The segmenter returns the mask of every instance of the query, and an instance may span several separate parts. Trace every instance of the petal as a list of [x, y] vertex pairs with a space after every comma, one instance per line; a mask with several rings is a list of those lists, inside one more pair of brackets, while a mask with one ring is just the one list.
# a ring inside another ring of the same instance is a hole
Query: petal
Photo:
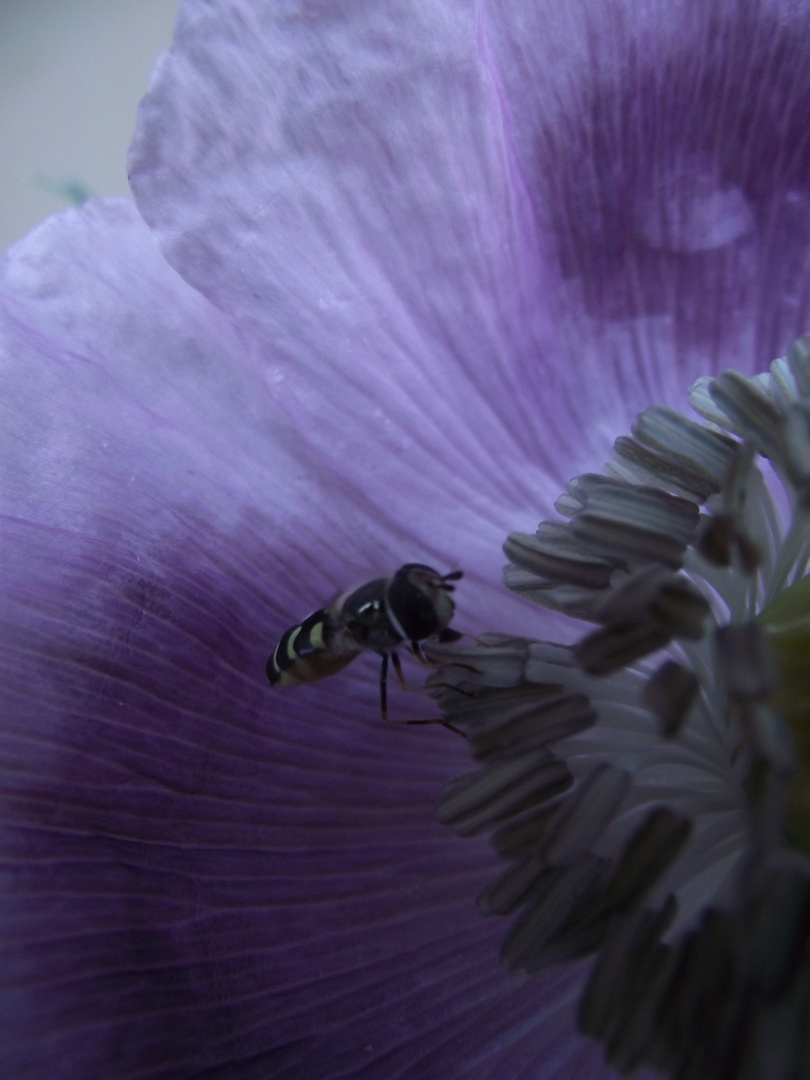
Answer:
[[[140, 208], [159, 235], [169, 259], [187, 279], [238, 320], [276, 397], [321, 454], [340, 454], [345, 468], [393, 516], [406, 489], [439, 522], [454, 503], [489, 504], [501, 523], [485, 539], [500, 544], [504, 521], [536, 516], [535, 505], [566, 480], [573, 461], [604, 452], [605, 430], [591, 422], [607, 401], [627, 413], [626, 390], [583, 383], [578, 356], [559, 366], [560, 333], [541, 235], [513, 157], [499, 89], [479, 48], [477, 11], [469, 4], [454, 2], [343, 7], [338, 18], [330, 4], [283, 10], [242, 1], [184, 6], [174, 46], [158, 65], [130, 155], [131, 180]], [[403, 472], [395, 489], [379, 484], [369, 446], [396, 454]]]
[[[484, 34], [499, 77], [521, 169], [562, 273], [575, 285], [584, 318], [638, 328], [635, 347], [646, 352], [651, 399], [665, 398], [675, 406], [666, 378], [649, 371], [653, 358], [697, 374], [716, 373], [728, 366], [758, 371], [805, 330], [810, 320], [808, 238], [810, 234], [810, 147], [805, 132], [810, 88], [810, 5], [803, 0], [760, 0], [752, 5], [725, 0], [704, 5], [664, 0], [591, 3], [581, 0], [565, 5], [511, 3], [488, 5]], [[653, 335], [665, 320], [669, 358]]]
[[[405, 0], [395, 5], [276, 7], [235, 0], [186, 4], [172, 51], [163, 59], [143, 108], [130, 160], [135, 195], [174, 266], [240, 322], [274, 385], [274, 393], [322, 454], [339, 445], [353, 474], [372, 484], [367, 447], [390, 447], [403, 460], [403, 482], [431, 507], [433, 485], [455, 498], [461, 476], [474, 475], [478, 486], [514, 523], [526, 518], [526, 505], [549, 506], [551, 484], [604, 459], [610, 440], [651, 400], [675, 406], [696, 375], [731, 365], [750, 371], [783, 350], [810, 319], [806, 238], [810, 233], [804, 120], [809, 83], [807, 4], [714, 5], [611, 3], [473, 5], [456, 0]], [[337, 399], [357, 418], [351, 431], [340, 425], [330, 405]], [[379, 491], [375, 499], [396, 514], [397, 494]], [[303, 364], [312, 374], [304, 387], [289, 375]], [[454, 480], [436, 462], [451, 463]]]
[[50, 221], [8, 253], [0, 274], [4, 478], [0, 634], [4, 674], [0, 695], [0, 861], [5, 1024], [4, 1065], [10, 1075], [59, 1077], [403, 1077], [520, 1075], [606, 1076], [600, 1053], [573, 1035], [572, 1010], [583, 972], [565, 968], [541, 984], [522, 984], [498, 968], [498, 926], [483, 923], [471, 899], [491, 871], [491, 857], [480, 848], [457, 843], [433, 818], [445, 776], [461, 768], [465, 749], [446, 730], [385, 727], [375, 717], [375, 687], [358, 673], [286, 697], [267, 688], [262, 671], [275, 618], [318, 588], [345, 562], [344, 546], [362, 519], [370, 545], [394, 546], [391, 529], [339, 490], [326, 493], [332, 475], [306, 459], [226, 318], [167, 267], [129, 203], [94, 204]]
[[[530, 232], [510, 213], [494, 214], [493, 207], [513, 201], [502, 172], [503, 132], [486, 139], [497, 103], [472, 70], [457, 94], [477, 169], [446, 144], [442, 131], [452, 73], [470, 67], [466, 51], [442, 60], [443, 36], [427, 61], [420, 53], [427, 29], [421, 24], [404, 37], [394, 11], [379, 15], [403, 70], [395, 79], [400, 90], [413, 83], [415, 96], [392, 133], [383, 133], [375, 102], [378, 67], [366, 59], [348, 103], [327, 93], [339, 74], [332, 70], [326, 82], [305, 73], [323, 62], [327, 45], [343, 50], [333, 62], [353, 70], [368, 38], [325, 16], [284, 19], [264, 6], [190, 4], [180, 20], [176, 49], [162, 59], [132, 152], [133, 184], [148, 219], [169, 215], [167, 247], [184, 276], [235, 319], [268, 394], [309, 445], [307, 455], [324, 469], [335, 463], [334, 484], [364, 493], [375, 515], [407, 531], [410, 546], [449, 552], [476, 581], [481, 617], [499, 625], [510, 609], [522, 626], [526, 618], [500, 591], [501, 546], [506, 521], [534, 525], [538, 501], [549, 504], [564, 478], [557, 450], [554, 409], [538, 418], [514, 358], [525, 355], [535, 381], [537, 343], [525, 330], [531, 316], [524, 300], [538, 289], [518, 290], [499, 264], [501, 250], [528, 281], [539, 265], [524, 243]], [[403, 182], [403, 158], [425, 162], [415, 187]], [[434, 120], [421, 135], [407, 123], [411, 112]], [[402, 216], [412, 223], [403, 235]]]

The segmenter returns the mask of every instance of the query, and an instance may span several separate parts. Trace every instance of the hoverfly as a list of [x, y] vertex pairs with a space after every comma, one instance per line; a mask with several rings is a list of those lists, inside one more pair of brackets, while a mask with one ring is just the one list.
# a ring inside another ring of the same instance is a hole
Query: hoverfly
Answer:
[[296, 685], [328, 677], [338, 672], [363, 652], [374, 651], [382, 657], [380, 677], [380, 696], [382, 717], [387, 719], [387, 680], [389, 655], [401, 685], [405, 685], [397, 649], [404, 643], [417, 658], [425, 662], [419, 643], [429, 638], [444, 642], [458, 639], [461, 635], [447, 628], [455, 609], [451, 595], [454, 582], [463, 576], [461, 570], [442, 575], [425, 564], [411, 563], [402, 566], [391, 577], [374, 579], [354, 590], [342, 593], [329, 606], [319, 609], [284, 633], [266, 665], [267, 677], [272, 685]]

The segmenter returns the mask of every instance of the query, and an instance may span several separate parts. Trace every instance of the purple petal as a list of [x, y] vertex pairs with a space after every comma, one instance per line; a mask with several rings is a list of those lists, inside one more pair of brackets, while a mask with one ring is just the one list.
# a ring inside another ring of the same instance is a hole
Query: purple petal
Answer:
[[[405, 36], [381, 14], [404, 65], [385, 101], [415, 85], [409, 108], [435, 120], [423, 134], [411, 130], [406, 109], [389, 137], [382, 132], [374, 65], [353, 74], [349, 104], [329, 90], [339, 74], [310, 79], [334, 34], [346, 55], [333, 61], [354, 71], [354, 37], [322, 17], [275, 26], [270, 8], [191, 5], [181, 18], [176, 51], [163, 59], [132, 156], [135, 184], [148, 219], [165, 212], [176, 216], [169, 245], [184, 276], [234, 318], [269, 395], [308, 445], [307, 458], [324, 471], [334, 463], [333, 485], [364, 494], [367, 515], [399, 528], [400, 544], [459, 560], [477, 585], [479, 618], [499, 625], [508, 609], [499, 585], [504, 522], [535, 523], [538, 502], [549, 504], [563, 482], [554, 409], [538, 416], [523, 383], [536, 369], [537, 337], [530, 331], [540, 270], [529, 225], [508, 209], [513, 196], [501, 166], [506, 149], [496, 121], [497, 102], [473, 75], [459, 87], [457, 107], [468, 119], [468, 150], [477, 156], [477, 169], [443, 138], [449, 82], [442, 72], [468, 66], [465, 51], [443, 58], [447, 34], [436, 36], [436, 56], [422, 57], [426, 28], [421, 24]], [[404, 157], [423, 164], [412, 186], [401, 173]], [[414, 83], [410, 64], [417, 63], [428, 84]], [[496, 144], [480, 135], [481, 124], [496, 131]], [[305, 95], [296, 105], [290, 82]], [[222, 74], [211, 81], [213, 66], [224, 64]], [[526, 287], [515, 288], [515, 267]]]
[[[499, 79], [523, 172], [563, 273], [578, 284], [582, 312], [599, 324], [674, 321], [669, 335], [678, 363], [696, 374], [732, 366], [758, 369], [780, 353], [810, 322], [809, 268], [810, 200], [807, 181], [810, 152], [806, 120], [810, 86], [810, 4], [788, 0], [764, 0], [742, 5], [733, 0], [711, 3], [590, 3], [585, 0], [550, 15], [548, 4], [493, 4], [487, 14], [485, 35]], [[640, 328], [638, 346], [654, 348]]]
[[[809, 319], [806, 106], [810, 90], [807, 4], [713, 5], [612, 3], [466, 5], [455, 0], [341, 7], [314, 5], [293, 9], [233, 0], [186, 5], [172, 52], [163, 58], [143, 108], [131, 156], [132, 182], [140, 207], [178, 270], [239, 321], [281, 402], [321, 455], [339, 444], [349, 473], [374, 490], [365, 448], [370, 444], [400, 455], [404, 483], [420, 492], [430, 477], [454, 498], [460, 477], [474, 473], [480, 490], [514, 521], [550, 498], [550, 484], [604, 460], [609, 441], [651, 400], [675, 406], [694, 377], [730, 365], [751, 371], [779, 353]], [[397, 496], [377, 483], [374, 500], [397, 514]], [[337, 399], [359, 422], [348, 431], [331, 405]]]
[[[402, 519], [403, 488], [441, 528], [453, 504], [487, 505], [500, 524], [480, 540], [499, 547], [503, 525], [552, 495], [551, 477], [564, 484], [572, 455], [602, 449], [604, 436], [582, 425], [584, 412], [606, 393], [580, 384], [573, 418], [565, 373], [547, 364], [559, 332], [544, 298], [551, 287], [532, 206], [521, 189], [498, 92], [478, 51], [476, 14], [457, 4], [364, 5], [335, 17], [331, 6], [284, 15], [276, 8], [240, 2], [220, 5], [190, 4], [183, 11], [174, 48], [158, 67], [131, 153], [132, 183], [141, 207], [179, 271], [238, 321], [280, 404], [322, 456], [340, 454], [342, 466], [386, 513]], [[375, 468], [378, 453], [396, 455], [401, 471], [397, 480]]]
[[500, 926], [483, 921], [472, 900], [493, 869], [483, 846], [461, 844], [436, 822], [433, 809], [447, 777], [465, 766], [465, 747], [445, 729], [386, 727], [378, 718], [372, 665], [286, 697], [267, 688], [262, 671], [276, 621], [336, 573], [357, 523], [387, 551], [397, 539], [389, 528], [336, 491], [326, 495], [324, 473], [304, 457], [226, 319], [163, 263], [148, 232], [127, 203], [97, 204], [49, 221], [9, 253], [0, 276], [4, 479], [0, 822], [4, 992], [4, 1067], [9, 1075], [60, 1077], [379, 1077], [600, 1076], [601, 1052], [573, 1036], [573, 1006], [583, 972], [569, 967], [528, 985], [507, 975], [496, 961]]

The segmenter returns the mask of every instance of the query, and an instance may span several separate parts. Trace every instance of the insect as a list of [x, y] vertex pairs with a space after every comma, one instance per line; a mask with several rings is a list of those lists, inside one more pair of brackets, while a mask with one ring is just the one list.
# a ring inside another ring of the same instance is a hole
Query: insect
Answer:
[[405, 685], [397, 649], [404, 643], [417, 658], [425, 662], [419, 643], [429, 638], [441, 641], [457, 640], [461, 635], [447, 628], [455, 609], [451, 595], [454, 582], [463, 576], [460, 570], [444, 575], [421, 563], [408, 563], [399, 568], [391, 577], [375, 579], [352, 591], [342, 593], [329, 606], [319, 609], [284, 633], [266, 665], [267, 677], [272, 685], [296, 685], [334, 675], [365, 651], [374, 651], [382, 657], [380, 677], [380, 696], [382, 717], [387, 718], [387, 680], [389, 655], [401, 685]]

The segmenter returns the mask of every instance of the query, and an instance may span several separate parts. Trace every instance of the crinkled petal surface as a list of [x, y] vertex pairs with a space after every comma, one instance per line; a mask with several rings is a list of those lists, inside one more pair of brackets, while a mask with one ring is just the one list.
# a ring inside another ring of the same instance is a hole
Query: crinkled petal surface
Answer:
[[[400, 456], [403, 485], [432, 507], [437, 484], [454, 501], [460, 476], [473, 467], [482, 487], [499, 489], [497, 513], [514, 526], [531, 526], [572, 474], [603, 464], [610, 440], [650, 401], [676, 406], [694, 377], [730, 366], [750, 370], [783, 350], [808, 322], [810, 33], [807, 2], [659, 0], [538, 1], [404, 0], [379, 5], [312, 0], [286, 4], [193, 0], [182, 9], [175, 45], [157, 67], [129, 160], [135, 198], [179, 272], [236, 319], [274, 397], [323, 455], [339, 453], [348, 470], [395, 519], [402, 496], [365, 452], [370, 444]], [[464, 537], [464, 552], [491, 537]], [[358, 418], [355, 426], [343, 423], [343, 408]]]
[[[169, 268], [129, 202], [91, 205], [47, 222], [8, 254], [0, 278], [3, 461], [0, 818], [3, 1070], [10, 1077], [214, 1078], [580, 1077], [601, 1075], [601, 1052], [573, 1035], [573, 1007], [582, 972], [562, 969], [542, 984], [525, 984], [499, 970], [496, 925], [484, 924], [472, 901], [491, 869], [486, 851], [460, 843], [433, 818], [444, 780], [463, 766], [463, 743], [444, 729], [382, 725], [371, 665], [285, 697], [266, 686], [263, 667], [274, 632], [348, 562], [344, 550], [362, 524], [362, 550], [395, 551], [397, 531], [362, 505], [333, 489], [288, 425], [227, 319]], [[410, 529], [427, 552], [431, 524], [414, 521]]]

